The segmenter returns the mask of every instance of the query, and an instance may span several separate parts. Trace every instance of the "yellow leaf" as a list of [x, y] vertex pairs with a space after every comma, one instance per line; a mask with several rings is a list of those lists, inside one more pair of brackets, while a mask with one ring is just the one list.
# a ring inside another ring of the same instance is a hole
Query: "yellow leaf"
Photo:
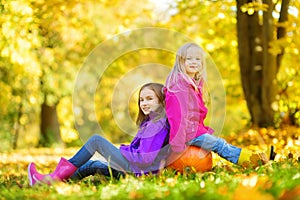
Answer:
[[264, 193], [254, 187], [249, 187], [241, 185], [235, 190], [233, 197], [234, 200], [254, 200], [252, 199], [259, 200], [272, 200], [274, 199], [272, 195], [267, 193]]
[[253, 8], [249, 8], [248, 11], [247, 11], [249, 15], [253, 15], [255, 11]]
[[73, 193], [79, 193], [81, 189], [79, 185], [75, 184], [71, 185], [63, 182], [60, 182], [54, 185], [56, 190], [59, 194], [68, 195], [72, 194]]

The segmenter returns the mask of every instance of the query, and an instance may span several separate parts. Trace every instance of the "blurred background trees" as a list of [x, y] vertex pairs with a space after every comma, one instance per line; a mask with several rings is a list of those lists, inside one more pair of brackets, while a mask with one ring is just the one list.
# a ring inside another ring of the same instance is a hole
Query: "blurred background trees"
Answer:
[[[2, 0], [0, 4], [0, 88], [1, 150], [34, 146], [73, 145], [82, 144], [74, 125], [72, 106], [72, 94], [77, 73], [92, 50], [102, 42], [118, 34], [131, 29], [149, 27], [165, 28], [183, 33], [201, 45], [212, 57], [222, 76], [226, 92], [226, 122], [223, 130], [225, 134], [242, 128], [248, 125], [269, 126], [278, 127], [284, 124], [300, 126], [300, 82], [299, 69], [300, 65], [299, 16], [300, 3], [296, 0], [282, 1], [198, 1], [194, 0], [168, 1], [150, 0], [141, 2], [129, 0], [125, 1], [114, 0], [88, 1], [77, 0], [71, 2], [60, 0], [47, 1], [41, 0], [19, 1]], [[97, 91], [95, 98], [97, 109], [97, 117], [108, 138], [115, 142], [128, 141], [128, 136], [117, 125], [111, 111], [112, 91], [122, 76], [139, 65], [150, 63], [160, 63], [171, 68], [174, 61], [174, 55], [169, 52], [159, 52], [149, 49], [129, 53], [115, 60], [101, 78], [101, 90]], [[132, 96], [132, 101], [122, 109], [130, 111], [133, 121], [136, 113], [136, 100], [134, 94], [125, 94]], [[159, 75], [159, 70], [152, 70]], [[161, 41], [165, 42], [181, 42], [179, 41]]]

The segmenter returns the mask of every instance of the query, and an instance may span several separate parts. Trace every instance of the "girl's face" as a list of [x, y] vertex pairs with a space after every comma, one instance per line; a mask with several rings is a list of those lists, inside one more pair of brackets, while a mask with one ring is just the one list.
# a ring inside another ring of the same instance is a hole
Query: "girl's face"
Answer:
[[192, 46], [187, 49], [187, 52], [184, 64], [184, 66], [186, 73], [189, 77], [194, 78], [196, 73], [199, 72], [202, 65], [202, 59], [201, 52], [199, 48], [195, 47]]
[[152, 111], [156, 111], [157, 109], [160, 105], [159, 100], [154, 91], [146, 87], [147, 88], [145, 88], [141, 90], [139, 99], [140, 103], [140, 108], [145, 115], [147, 115]]

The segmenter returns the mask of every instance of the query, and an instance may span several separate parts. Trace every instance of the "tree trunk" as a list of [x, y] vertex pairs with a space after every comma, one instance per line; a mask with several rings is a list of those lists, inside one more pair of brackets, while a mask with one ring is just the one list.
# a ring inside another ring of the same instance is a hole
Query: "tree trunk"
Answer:
[[41, 133], [39, 142], [39, 146], [48, 147], [50, 147], [55, 144], [60, 146], [63, 145], [63, 142], [60, 135], [59, 123], [58, 120], [56, 108], [56, 104], [52, 106], [50, 106], [45, 103], [46, 101], [42, 104], [41, 109]]
[[18, 145], [19, 134], [21, 126], [20, 121], [22, 114], [23, 105], [22, 102], [21, 102], [18, 107], [17, 112], [17, 117], [14, 123], [13, 132], [13, 138], [12, 147], [13, 149], [17, 149]]
[[274, 4], [273, 4], [272, 0], [265, 0], [262, 2], [268, 5], [267, 10], [263, 14], [263, 69], [263, 73], [262, 96], [262, 106], [263, 116], [261, 121], [259, 125], [264, 126], [272, 126], [274, 123], [274, 112], [272, 108], [272, 104], [274, 103], [278, 90], [276, 78], [277, 70], [276, 59], [276, 55], [271, 54], [269, 50], [271, 42], [275, 41], [274, 32], [274, 20], [272, 16], [274, 8]]
[[262, 28], [259, 22], [258, 14], [256, 11], [253, 15], [249, 15], [241, 11], [240, 7], [249, 2], [246, 0], [237, 0], [237, 25], [238, 41], [239, 59], [241, 75], [241, 80], [244, 94], [247, 102], [247, 106], [251, 116], [252, 123], [256, 124], [260, 123], [261, 119], [259, 118], [263, 115], [261, 105], [261, 99], [262, 77]]
[[[288, 9], [290, 2], [290, 0], [284, 0], [283, 2], [282, 0], [281, 8], [280, 12], [279, 23], [283, 23], [287, 21], [288, 21]], [[285, 37], [286, 35], [286, 28], [283, 26], [279, 26], [277, 30], [277, 39], [280, 39]], [[281, 51], [282, 52], [278, 54], [277, 59], [277, 69], [279, 70], [281, 63], [282, 58], [284, 54], [284, 49], [282, 46]]]
[[[252, 124], [261, 127], [270, 126], [274, 126], [274, 112], [272, 108], [272, 105], [276, 99], [275, 98], [278, 92], [276, 78], [280, 65], [281, 59], [277, 58], [283, 55], [275, 55], [270, 53], [270, 44], [277, 39], [274, 24], [274, 19], [272, 15], [274, 8], [273, 0], [264, 0], [263, 2], [268, 5], [267, 10], [263, 12], [262, 21], [261, 16], [256, 10], [252, 15], [241, 11], [241, 6], [242, 6], [253, 1], [251, 0], [237, 0], [237, 24], [239, 61], [241, 74], [241, 78], [244, 95], [247, 102], [247, 106], [251, 116], [251, 120]], [[285, 36], [284, 30], [280, 30], [280, 38]], [[280, 20], [282, 22], [287, 20], [287, 17], [283, 16]], [[287, 11], [288, 5], [284, 5], [281, 7]], [[282, 10], [281, 14], [286, 13]]]

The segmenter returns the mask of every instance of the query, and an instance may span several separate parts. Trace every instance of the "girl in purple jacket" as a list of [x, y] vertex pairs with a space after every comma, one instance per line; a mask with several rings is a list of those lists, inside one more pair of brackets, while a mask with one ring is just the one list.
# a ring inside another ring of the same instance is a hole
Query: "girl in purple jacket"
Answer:
[[170, 125], [170, 143], [174, 158], [175, 159], [185, 150], [187, 145], [191, 145], [200, 147], [206, 150], [215, 152], [220, 156], [233, 163], [243, 165], [247, 163], [257, 165], [259, 159], [264, 163], [270, 159], [274, 160], [275, 154], [273, 148], [273, 146], [264, 153], [255, 153], [245, 148], [242, 149], [229, 144], [224, 139], [216, 137], [211, 133], [215, 132], [210, 127], [203, 125], [208, 111], [203, 100], [203, 87], [206, 77], [206, 67], [204, 55], [204, 52], [201, 47], [194, 43], [187, 43], [180, 48], [177, 52], [175, 64], [167, 79], [165, 89], [164, 87], [166, 98], [166, 112]]
[[[139, 127], [139, 129], [133, 141], [128, 145], [122, 145], [118, 148], [104, 138], [99, 135], [92, 136], [82, 148], [70, 159], [61, 158], [61, 159], [53, 173], [45, 175], [38, 173], [34, 163], [30, 163], [28, 167], [28, 176], [30, 185], [32, 186], [39, 182], [50, 184], [54, 181], [62, 181], [71, 177], [73, 179], [79, 179], [93, 174], [100, 173], [108, 176], [112, 174], [115, 177], [127, 172], [133, 173], [137, 175], [152, 173], [156, 173], [165, 166], [165, 160], [168, 155], [169, 145], [167, 145], [169, 137], [169, 125], [165, 115], [165, 105], [164, 100], [163, 85], [158, 83], [149, 83], [142, 86], [139, 92], [139, 99], [138, 103], [139, 111], [136, 122]], [[100, 153], [105, 158], [107, 162], [89, 160], [96, 152]]]

